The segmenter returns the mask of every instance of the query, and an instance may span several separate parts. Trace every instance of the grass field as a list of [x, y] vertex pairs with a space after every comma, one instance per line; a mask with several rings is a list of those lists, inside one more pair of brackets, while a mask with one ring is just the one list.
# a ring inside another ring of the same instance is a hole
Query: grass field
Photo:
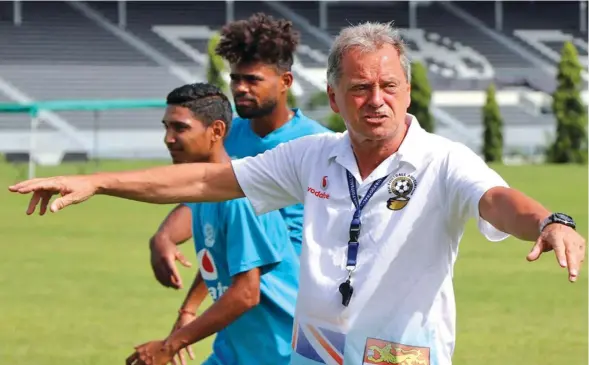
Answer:
[[[24, 215], [29, 198], [8, 193], [6, 187], [17, 179], [15, 167], [0, 165], [0, 221], [1, 243], [0, 266], [0, 365], [103, 365], [122, 364], [135, 345], [148, 340], [163, 338], [168, 333], [185, 292], [162, 288], [154, 279], [148, 263], [147, 240], [170, 207], [150, 205], [104, 197], [97, 197], [82, 205], [43, 217]], [[551, 252], [535, 263], [529, 263], [524, 259], [532, 245], [512, 239], [499, 243], [485, 242], [471, 223], [463, 240], [455, 272], [458, 318], [457, 345], [454, 358], [455, 365], [478, 364], [509, 364], [520, 365], [559, 364], [576, 365], [587, 364], [587, 266], [576, 284], [568, 284], [566, 271], [558, 267]], [[583, 236], [587, 237], [588, 208], [587, 167], [538, 166], [510, 167], [497, 166], [498, 170], [510, 184], [544, 203], [549, 209], [567, 212], [576, 218]], [[151, 163], [102, 162], [100, 169], [111, 170], [140, 167]], [[38, 176], [77, 172], [72, 166], [39, 169]], [[212, 337], [195, 346], [198, 361], [204, 359], [209, 352]], [[181, 269], [185, 285], [189, 285], [195, 269]], [[195, 263], [192, 244], [182, 246], [183, 252]]]

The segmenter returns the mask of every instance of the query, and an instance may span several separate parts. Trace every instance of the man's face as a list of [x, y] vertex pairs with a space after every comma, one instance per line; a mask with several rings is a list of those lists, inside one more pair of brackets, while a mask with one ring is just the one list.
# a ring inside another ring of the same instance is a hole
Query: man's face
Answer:
[[399, 127], [405, 122], [406, 112], [410, 103], [410, 85], [405, 77], [398, 53], [392, 45], [386, 45], [373, 52], [361, 52], [357, 49], [351, 49], [344, 54], [341, 66], [342, 74], [336, 86], [328, 86], [328, 91], [331, 108], [343, 117], [351, 137], [360, 142], [368, 140], [375, 141], [389, 139], [395, 135]]
[[272, 113], [276, 107], [281, 94], [285, 89], [282, 75], [279, 74], [274, 66], [261, 63], [252, 63], [248, 64], [235, 64], [231, 65], [231, 81], [230, 86], [234, 99], [236, 111], [240, 117], [250, 119], [263, 117]]
[[207, 162], [211, 153], [213, 129], [205, 127], [205, 125], [194, 116], [190, 109], [182, 106], [168, 105], [165, 111], [164, 117], [162, 122], [166, 131], [164, 141], [171, 155], [174, 164], [180, 163], [201, 162]]

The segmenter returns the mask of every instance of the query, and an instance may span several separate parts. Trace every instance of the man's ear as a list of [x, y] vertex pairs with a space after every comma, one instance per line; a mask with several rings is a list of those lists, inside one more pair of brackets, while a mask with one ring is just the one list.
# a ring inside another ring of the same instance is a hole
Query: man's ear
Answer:
[[284, 72], [281, 77], [282, 84], [282, 88], [285, 93], [291, 86], [292, 86], [294, 78], [292, 72], [288, 71], [286, 72]]
[[215, 120], [209, 127], [211, 129], [212, 133], [212, 140], [215, 142], [219, 142], [217, 141], [223, 140], [227, 132], [227, 127], [225, 123], [223, 121], [219, 120]]
[[333, 88], [331, 87], [333, 86], [328, 85], [327, 87], [327, 91], [329, 102], [331, 108], [335, 113], [339, 113], [339, 108], [336, 103], [335, 98], [335, 93]]

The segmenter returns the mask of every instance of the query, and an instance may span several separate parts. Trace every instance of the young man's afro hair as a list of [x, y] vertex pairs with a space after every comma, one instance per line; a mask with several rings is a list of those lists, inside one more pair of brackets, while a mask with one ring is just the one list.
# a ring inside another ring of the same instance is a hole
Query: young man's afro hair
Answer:
[[290, 71], [293, 61], [293, 56], [299, 41], [299, 33], [293, 29], [292, 22], [282, 19], [277, 20], [263, 13], [256, 13], [246, 20], [241, 20], [229, 23], [222, 28], [220, 40], [215, 52], [232, 64], [259, 62], [275, 66], [281, 71]]

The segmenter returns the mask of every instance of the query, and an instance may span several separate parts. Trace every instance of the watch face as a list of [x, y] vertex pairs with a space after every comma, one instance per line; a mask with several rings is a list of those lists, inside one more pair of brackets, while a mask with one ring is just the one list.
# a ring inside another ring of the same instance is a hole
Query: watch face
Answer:
[[540, 231], [543, 231], [546, 226], [551, 224], [554, 223], [563, 224], [570, 227], [574, 229], [576, 228], [576, 224], [573, 219], [573, 218], [563, 213], [553, 213], [548, 217], [544, 220], [540, 227]]
[[555, 217], [559, 219], [567, 222], [571, 222], [572, 224], [573, 220], [572, 217], [569, 216], [565, 214], [561, 213], [557, 213], [556, 212]]

